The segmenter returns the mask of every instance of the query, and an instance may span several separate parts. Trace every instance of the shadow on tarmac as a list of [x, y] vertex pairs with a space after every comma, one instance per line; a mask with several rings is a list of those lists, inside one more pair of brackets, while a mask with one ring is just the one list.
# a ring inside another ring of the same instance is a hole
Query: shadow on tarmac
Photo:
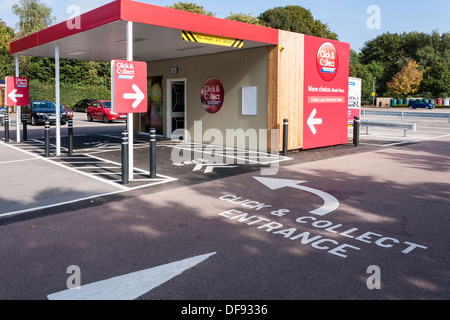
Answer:
[[[0, 270], [8, 270], [8, 277], [2, 277], [0, 299], [46, 299], [46, 295], [66, 289], [67, 265], [78, 265], [82, 273], [82, 283], [88, 283], [210, 252], [218, 252], [213, 257], [139, 298], [146, 300], [226, 300], [369, 299], [446, 299], [450, 297], [448, 290], [449, 245], [447, 240], [448, 228], [449, 183], [416, 183], [412, 186], [394, 182], [380, 180], [374, 175], [343, 172], [338, 168], [318, 169], [302, 172], [284, 166], [278, 178], [301, 179], [316, 184], [325, 183], [327, 191], [341, 201], [339, 209], [323, 219], [348, 228], [357, 228], [360, 235], [367, 231], [399, 240], [389, 248], [374, 245], [375, 236], [366, 243], [304, 223], [295, 222], [298, 217], [311, 216], [309, 211], [321, 204], [319, 199], [312, 199], [308, 193], [285, 190], [281, 192], [266, 192], [249, 175], [232, 177], [151, 195], [120, 194], [8, 219], [1, 224], [0, 241], [3, 248], [0, 253]], [[219, 215], [231, 208], [280, 223], [285, 227], [361, 247], [350, 252], [347, 258], [339, 257], [305, 243], [259, 228], [263, 223], [253, 225]], [[253, 211], [240, 205], [218, 200], [219, 196], [229, 194], [292, 210], [287, 216], [278, 217], [267, 211]], [[412, 148], [412, 166], [437, 172], [444, 168], [440, 163], [446, 152]], [[381, 290], [368, 290], [366, 281], [370, 275], [366, 271], [369, 265], [378, 265], [381, 270]], [[408, 170], [407, 154], [384, 154], [393, 160], [395, 170]], [[429, 249], [418, 248], [407, 254], [400, 252], [406, 248], [405, 242], [425, 244]]]

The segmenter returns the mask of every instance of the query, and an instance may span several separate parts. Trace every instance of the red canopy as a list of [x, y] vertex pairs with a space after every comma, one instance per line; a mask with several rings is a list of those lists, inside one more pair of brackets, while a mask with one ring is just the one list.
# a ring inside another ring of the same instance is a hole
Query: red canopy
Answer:
[[126, 26], [128, 20], [134, 22], [133, 30], [134, 60], [152, 61], [228, 51], [239, 50], [239, 48], [220, 46], [202, 43], [190, 43], [182, 40], [182, 30], [230, 38], [243, 39], [244, 43], [243, 49], [278, 44], [278, 30], [244, 23], [217, 18], [128, 0], [117, 0], [103, 6], [83, 14], [75, 19], [79, 19], [79, 28], [71, 20], [60, 23], [28, 36], [17, 40], [10, 44], [10, 54], [16, 54], [34, 56], [54, 57], [54, 45], [59, 44], [61, 58], [100, 61], [108, 61], [126, 57]]

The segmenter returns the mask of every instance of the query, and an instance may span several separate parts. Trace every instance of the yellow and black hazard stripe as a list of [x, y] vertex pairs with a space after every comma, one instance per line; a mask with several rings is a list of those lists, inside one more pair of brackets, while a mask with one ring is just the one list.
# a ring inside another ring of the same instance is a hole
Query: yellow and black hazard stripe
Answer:
[[242, 39], [230, 38], [219, 36], [205, 34], [197, 33], [189, 31], [182, 31], [182, 39], [186, 41], [193, 42], [209, 44], [216, 45], [231, 47], [238, 48], [243, 48], [244, 44], [244, 40]]
[[194, 42], [198, 42], [192, 32], [186, 31], [182, 31], [182, 36], [183, 40], [188, 41]]
[[244, 44], [244, 40], [240, 39], [235, 39], [235, 40], [231, 46], [232, 47], [238, 48], [242, 48]]

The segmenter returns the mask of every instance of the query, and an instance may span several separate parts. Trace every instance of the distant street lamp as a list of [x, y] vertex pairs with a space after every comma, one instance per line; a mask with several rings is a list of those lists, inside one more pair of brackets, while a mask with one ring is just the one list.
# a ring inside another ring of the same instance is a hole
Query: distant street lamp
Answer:
[[375, 106], [375, 83], [376, 77], [373, 77], [373, 89], [372, 93], [373, 101], [373, 106]]

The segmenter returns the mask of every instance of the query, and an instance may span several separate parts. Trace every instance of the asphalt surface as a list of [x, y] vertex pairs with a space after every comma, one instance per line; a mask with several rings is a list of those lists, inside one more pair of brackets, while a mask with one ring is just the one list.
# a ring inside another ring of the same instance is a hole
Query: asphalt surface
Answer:
[[[209, 168], [192, 152], [194, 162], [174, 165], [170, 158], [173, 148], [168, 141], [158, 141], [158, 184], [145, 179], [149, 167], [146, 139], [135, 144], [136, 180], [129, 186], [122, 186], [114, 174], [102, 174], [105, 166], [113, 167], [121, 153], [115, 142], [124, 124], [86, 126], [80, 119], [75, 156], [81, 159], [62, 164], [63, 157], [43, 159], [41, 146], [26, 146], [22, 143], [0, 143], [1, 165], [3, 173], [0, 220], [0, 280], [0, 299], [20, 299], [45, 300], [50, 295], [67, 289], [68, 266], [77, 265], [81, 271], [81, 285], [89, 284], [193, 257], [208, 255], [205, 260], [137, 297], [141, 300], [319, 300], [450, 299], [449, 226], [450, 126], [445, 119], [417, 119], [418, 130], [403, 137], [403, 131], [374, 129], [369, 136], [362, 134], [360, 148], [351, 144], [287, 154], [290, 159], [272, 164], [277, 169], [275, 175], [263, 175], [271, 165], [252, 162], [234, 166]], [[40, 128], [33, 128], [32, 139], [41, 140]], [[272, 182], [269, 188], [260, 181]]]

